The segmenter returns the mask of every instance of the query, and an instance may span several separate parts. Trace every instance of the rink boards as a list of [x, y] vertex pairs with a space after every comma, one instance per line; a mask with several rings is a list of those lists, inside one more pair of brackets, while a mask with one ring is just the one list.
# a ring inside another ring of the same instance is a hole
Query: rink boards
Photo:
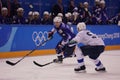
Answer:
[[[19, 57], [24, 55], [33, 49], [38, 46], [47, 39], [47, 32], [51, 30], [54, 27], [51, 25], [0, 25], [0, 58], [15, 57]], [[120, 49], [120, 27], [115, 25], [88, 25], [87, 28], [98, 35], [100, 37], [104, 40], [106, 47], [107, 45], [106, 50], [113, 50]], [[55, 34], [53, 38], [54, 39], [52, 39], [41, 46], [32, 54], [29, 56], [42, 55], [51, 54], [55, 54], [55, 50], [54, 49], [56, 45], [61, 39], [58, 34]], [[74, 33], [77, 33], [75, 25], [73, 27]]]

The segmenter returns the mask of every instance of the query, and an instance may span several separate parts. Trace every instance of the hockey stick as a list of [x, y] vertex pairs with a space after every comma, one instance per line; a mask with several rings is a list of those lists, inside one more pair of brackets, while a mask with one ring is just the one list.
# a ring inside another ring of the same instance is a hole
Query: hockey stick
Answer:
[[41, 46], [45, 43], [51, 39], [53, 39], [51, 38], [53, 37], [49, 38], [42, 43], [34, 49], [27, 54], [19, 60], [18, 61], [14, 63], [12, 62], [7, 60], [6, 63], [12, 66], [16, 65], [18, 63], [24, 59], [24, 58], [28, 56]]
[[[43, 67], [56, 62], [53, 61], [43, 64], [40, 64], [35, 61], [33, 61], [34, 64], [40, 67]], [[65, 58], [66, 57], [62, 58], [65, 59]]]
[[[53, 63], [55, 62], [53, 61], [43, 64], [39, 64], [38, 62], [34, 61], [33, 62], [34, 64], [40, 67], [43, 67]], [[63, 59], [68, 58], [73, 56], [68, 56], [70, 57], [63, 57]], [[73, 50], [75, 47], [74, 45]], [[75, 54], [74, 57], [76, 57]], [[66, 50], [68, 51], [67, 48]], [[72, 50], [72, 49], [71, 48], [71, 50]], [[73, 53], [73, 52], [72, 51], [72, 53]]]
[[33, 61], [34, 64], [40, 67], [43, 67], [48, 65], [54, 63], [53, 61], [43, 64], [40, 64], [35, 61]]

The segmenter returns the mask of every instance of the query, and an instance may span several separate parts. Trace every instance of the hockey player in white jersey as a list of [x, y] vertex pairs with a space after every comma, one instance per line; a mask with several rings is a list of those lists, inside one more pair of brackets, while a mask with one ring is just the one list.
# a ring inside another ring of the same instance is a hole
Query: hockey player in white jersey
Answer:
[[73, 70], [77, 72], [85, 71], [86, 69], [84, 62], [84, 56], [89, 56], [89, 58], [93, 61], [96, 66], [95, 70], [98, 71], [106, 71], [106, 70], [102, 63], [98, 58], [103, 51], [104, 51], [105, 45], [102, 39], [100, 38], [95, 34], [88, 30], [86, 30], [86, 26], [84, 22], [80, 22], [82, 23], [78, 23], [77, 28], [78, 32], [76, 36], [69, 42], [69, 46], [73, 46], [72, 45], [81, 43], [85, 45], [83, 47], [82, 45], [79, 49], [76, 45], [75, 53], [77, 57], [78, 65], [78, 67]]

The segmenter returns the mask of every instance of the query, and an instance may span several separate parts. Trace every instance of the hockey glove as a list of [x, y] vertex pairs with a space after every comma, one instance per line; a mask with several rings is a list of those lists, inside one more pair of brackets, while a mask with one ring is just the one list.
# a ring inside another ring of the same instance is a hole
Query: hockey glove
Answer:
[[51, 31], [52, 32], [48, 32], [48, 38], [52, 38], [54, 33]]
[[67, 44], [69, 47], [72, 47], [76, 45], [78, 43], [76, 41], [72, 40]]
[[62, 63], [63, 60], [63, 56], [61, 55], [60, 57], [59, 55], [57, 59], [53, 59], [53, 62], [56, 63]]

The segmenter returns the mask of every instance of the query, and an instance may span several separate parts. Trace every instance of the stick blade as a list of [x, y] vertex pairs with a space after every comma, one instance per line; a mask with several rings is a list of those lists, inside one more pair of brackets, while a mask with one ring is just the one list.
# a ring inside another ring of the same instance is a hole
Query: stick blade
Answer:
[[17, 63], [13, 63], [9, 61], [6, 61], [6, 63], [12, 66], [13, 66]]
[[55, 62], [51, 61], [53, 62], [49, 62], [45, 64], [40, 64], [35, 61], [33, 61], [34, 64], [40, 67], [43, 67], [48, 65]]
[[34, 64], [40, 67], [43, 67], [44, 65], [39, 64], [35, 61], [33, 61]]

